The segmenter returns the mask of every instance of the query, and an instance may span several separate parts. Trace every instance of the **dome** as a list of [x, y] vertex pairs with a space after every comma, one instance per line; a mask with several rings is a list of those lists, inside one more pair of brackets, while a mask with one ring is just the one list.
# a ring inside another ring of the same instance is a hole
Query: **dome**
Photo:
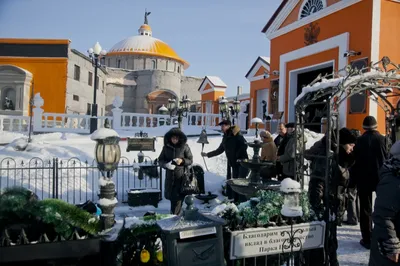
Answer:
[[107, 52], [107, 56], [114, 55], [123, 55], [132, 54], [147, 55], [166, 58], [172, 59], [182, 63], [185, 69], [189, 68], [189, 63], [184, 60], [166, 43], [156, 38], [152, 37], [152, 33], [151, 28], [148, 24], [144, 24], [138, 29], [139, 35], [135, 36], [129, 37], [121, 41], [116, 44]]

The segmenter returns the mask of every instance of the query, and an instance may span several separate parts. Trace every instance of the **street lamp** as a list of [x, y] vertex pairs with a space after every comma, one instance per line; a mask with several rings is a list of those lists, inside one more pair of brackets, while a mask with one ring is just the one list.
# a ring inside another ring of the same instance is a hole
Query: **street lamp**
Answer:
[[170, 113], [171, 121], [174, 114], [175, 112], [178, 117], [178, 124], [179, 128], [181, 128], [182, 120], [183, 117], [187, 117], [189, 111], [191, 100], [189, 99], [187, 95], [185, 97], [184, 95], [180, 101], [179, 100], [178, 106], [175, 99], [169, 99], [167, 108]]
[[256, 139], [258, 139], [258, 136], [259, 124], [263, 124], [263, 123], [262, 119], [261, 119], [257, 117], [256, 117], [252, 119], [251, 122], [251, 123], [255, 124], [256, 135]]
[[[114, 209], [118, 201], [116, 197], [115, 185], [112, 179], [113, 171], [117, 170], [121, 154], [121, 150], [119, 144], [120, 138], [117, 132], [112, 129], [106, 127], [96, 130], [91, 136], [92, 140], [96, 141], [95, 152], [95, 158], [98, 168], [101, 173], [101, 176], [99, 181], [100, 191], [99, 199], [98, 203], [102, 211], [102, 214], [100, 218], [103, 229], [109, 229], [115, 224], [115, 218]], [[109, 124], [104, 126], [109, 126]]]
[[106, 51], [101, 49], [102, 48], [99, 43], [97, 41], [93, 48], [88, 49], [88, 53], [92, 63], [92, 65], [94, 68], [94, 85], [93, 100], [91, 113], [90, 126], [90, 133], [93, 133], [96, 129], [97, 131], [97, 104], [96, 102], [98, 85], [97, 72], [99, 67], [101, 67], [101, 64], [99, 60], [100, 59], [106, 55]]
[[182, 97], [182, 100], [179, 101], [179, 105], [177, 109], [178, 121], [178, 127], [181, 128], [182, 120], [183, 117], [187, 118], [189, 110], [191, 101], [188, 97], [187, 95]]
[[233, 121], [233, 125], [235, 125], [235, 121], [238, 120], [238, 115], [240, 112], [240, 100], [239, 102], [237, 96], [235, 101], [233, 101], [233, 114], [232, 114], [234, 117]]
[[229, 112], [228, 101], [224, 98], [223, 98], [219, 101], [219, 105], [221, 116], [222, 116], [222, 120], [230, 120]]

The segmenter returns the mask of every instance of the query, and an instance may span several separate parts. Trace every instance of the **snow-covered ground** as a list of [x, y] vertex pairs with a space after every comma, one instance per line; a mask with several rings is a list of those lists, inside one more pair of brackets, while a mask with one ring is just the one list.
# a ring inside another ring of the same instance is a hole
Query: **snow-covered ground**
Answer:
[[[33, 137], [33, 141], [29, 146], [26, 151], [16, 151], [14, 147], [21, 143], [21, 134], [7, 133], [1, 132], [0, 137], [2, 144], [5, 139], [15, 142], [0, 148], [0, 166], [4, 172], [5, 162], [4, 158], [12, 157], [16, 163], [26, 162], [34, 157], [38, 157], [46, 161], [56, 157], [60, 159], [67, 159], [74, 157], [82, 161], [92, 162], [94, 159], [94, 153], [95, 142], [90, 140], [90, 136], [85, 136], [74, 134], [67, 134], [62, 137], [62, 133], [56, 133], [37, 135]], [[369, 252], [364, 249], [359, 245], [360, 235], [358, 226], [344, 226], [338, 228], [339, 252], [340, 265], [346, 266], [363, 265], [368, 265]], [[221, 190], [226, 174], [226, 159], [224, 154], [211, 159], [205, 159], [209, 171], [205, 172], [205, 189], [220, 196], [216, 199], [211, 201], [209, 206], [201, 205], [199, 201], [196, 202], [201, 208], [210, 210], [222, 202]], [[169, 213], [169, 201], [162, 200], [157, 209], [152, 206], [146, 206], [133, 208], [125, 205], [120, 205], [117, 210], [118, 217], [129, 216], [141, 216], [147, 211], [156, 211], [162, 213]], [[188, 143], [192, 151], [195, 163], [200, 165], [206, 170], [203, 159], [200, 154], [202, 150], [201, 144], [197, 144], [198, 137], [188, 138]], [[132, 162], [137, 159], [138, 152], [126, 152], [127, 141], [121, 141], [120, 144], [123, 157]], [[218, 147], [221, 140], [221, 136], [208, 136], [209, 144], [205, 145], [204, 151], [210, 151]], [[152, 159], [156, 159], [163, 146], [163, 138], [157, 136], [156, 143], [156, 152], [143, 152]], [[83, 180], [75, 180], [67, 185], [69, 190], [80, 191], [88, 179]], [[306, 132], [307, 140], [307, 147], [311, 147], [322, 135]], [[51, 184], [46, 182], [30, 182], [31, 186], [37, 186], [48, 193], [51, 189]], [[0, 187], [2, 182], [4, 187], [5, 179], [1, 180], [5, 174], [1, 173], [0, 180]], [[245, 136], [249, 140], [253, 140], [255, 136]], [[249, 155], [253, 155], [252, 149], [248, 149]], [[41, 177], [46, 178], [46, 172], [44, 172]], [[186, 134], [192, 134], [184, 129]], [[193, 130], [194, 133], [199, 132]]]

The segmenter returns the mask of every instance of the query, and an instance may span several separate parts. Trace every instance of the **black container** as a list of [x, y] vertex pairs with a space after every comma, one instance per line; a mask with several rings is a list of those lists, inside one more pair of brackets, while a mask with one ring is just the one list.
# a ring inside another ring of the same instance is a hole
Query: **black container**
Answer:
[[133, 207], [151, 205], [157, 208], [161, 197], [161, 191], [156, 189], [152, 190], [140, 189], [131, 189], [128, 193], [128, 205]]

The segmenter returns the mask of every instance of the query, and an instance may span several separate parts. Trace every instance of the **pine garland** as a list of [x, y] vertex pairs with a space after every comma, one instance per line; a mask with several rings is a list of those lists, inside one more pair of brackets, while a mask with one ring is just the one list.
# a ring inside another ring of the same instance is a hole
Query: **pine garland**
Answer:
[[30, 227], [34, 231], [45, 230], [42, 232], [34, 232], [37, 233], [45, 233], [53, 230], [58, 234], [67, 239], [71, 236], [75, 229], [80, 229], [90, 234], [94, 235], [100, 231], [100, 224], [97, 218], [91, 214], [61, 200], [53, 199], [38, 200], [38, 197], [31, 191], [22, 187], [6, 188], [0, 195], [0, 231], [12, 225], [19, 224], [24, 224]]

